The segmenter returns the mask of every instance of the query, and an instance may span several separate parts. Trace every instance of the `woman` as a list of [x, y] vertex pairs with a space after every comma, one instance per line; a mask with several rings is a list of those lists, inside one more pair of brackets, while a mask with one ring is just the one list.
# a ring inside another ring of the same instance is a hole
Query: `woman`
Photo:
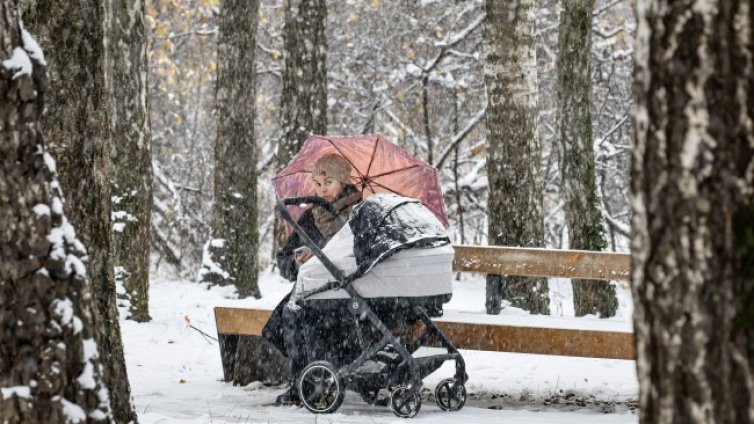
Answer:
[[[344, 218], [348, 218], [353, 207], [362, 200], [362, 195], [350, 181], [351, 164], [343, 157], [336, 154], [330, 154], [324, 156], [317, 161], [312, 172], [316, 195], [332, 203]], [[298, 223], [315, 244], [322, 248], [342, 226], [335, 216], [322, 207], [316, 206], [307, 211], [299, 218]], [[298, 234], [294, 232], [288, 239], [286, 243], [276, 256], [277, 264], [283, 277], [292, 281], [296, 280], [299, 266], [311, 258], [313, 254], [307, 250], [296, 250], [305, 246]]]
[[[348, 362], [359, 352], [354, 341], [345, 335], [354, 334], [354, 323], [347, 318], [349, 313], [336, 309], [330, 309], [326, 311], [303, 307], [291, 307], [289, 294], [280, 303], [273, 312], [263, 332], [263, 337], [272, 343], [286, 356], [291, 360], [291, 374], [294, 382], [305, 366], [313, 359], [325, 359], [336, 364]], [[362, 200], [362, 195], [350, 181], [351, 164], [343, 157], [335, 153], [324, 156], [317, 161], [312, 172], [312, 177], [316, 195], [332, 203], [344, 218], [348, 218], [353, 207]], [[342, 226], [339, 220], [331, 213], [322, 207], [314, 206], [299, 218], [298, 223], [307, 235], [318, 247], [323, 248], [330, 239]], [[282, 276], [295, 283], [300, 265], [312, 258], [313, 254], [306, 247], [298, 234], [293, 232], [275, 258]], [[295, 384], [291, 388], [276, 399], [278, 404], [298, 404], [299, 400]]]

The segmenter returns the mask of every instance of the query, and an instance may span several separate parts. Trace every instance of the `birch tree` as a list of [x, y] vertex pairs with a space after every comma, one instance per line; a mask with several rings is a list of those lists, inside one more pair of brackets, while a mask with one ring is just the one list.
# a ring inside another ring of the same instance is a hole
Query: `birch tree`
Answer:
[[132, 407], [119, 324], [111, 253], [112, 237], [111, 215], [110, 162], [112, 122], [118, 118], [111, 115], [112, 90], [119, 88], [112, 81], [112, 72], [105, 47], [110, 42], [106, 24], [111, 18], [112, 10], [99, 0], [78, 0], [74, 2], [60, 2], [56, 0], [37, 0], [29, 9], [24, 19], [40, 36], [43, 47], [47, 50], [50, 75], [50, 90], [46, 99], [46, 114], [43, 124], [52, 155], [58, 162], [61, 188], [67, 199], [67, 216], [88, 251], [87, 273], [92, 282], [93, 310], [99, 353], [104, 368], [103, 377], [108, 388], [114, 419], [119, 422], [137, 421], [136, 414]]
[[147, 91], [147, 44], [144, 17], [144, 0], [118, 3], [105, 3], [108, 8], [106, 26], [110, 39], [107, 54], [112, 96], [109, 114], [112, 131], [112, 156], [113, 168], [111, 194], [112, 194], [113, 250], [116, 284], [122, 286], [129, 305], [130, 318], [139, 322], [150, 321], [148, 302], [151, 216], [152, 212], [152, 182], [151, 137]]
[[[592, 12], [595, 0], [564, 0], [559, 23], [558, 84], [558, 99], [557, 118], [560, 135], [559, 148], [561, 187], [570, 249], [600, 251], [606, 247], [596, 183], [590, 103], [591, 89], [590, 56]], [[617, 300], [614, 287], [605, 281], [574, 280], [573, 285], [575, 315], [598, 314], [603, 317], [613, 316], [617, 309]]]
[[637, 3], [638, 17], [634, 95], [635, 144], [633, 154], [631, 192], [632, 211], [632, 284], [642, 423], [754, 423], [754, 215], [754, 113], [752, 98], [754, 91], [754, 49], [751, 43], [753, 1], [720, 0], [678, 9], [674, 2], [641, 0]]
[[[486, 108], [488, 197], [489, 243], [508, 246], [543, 247], [544, 231], [542, 204], [541, 152], [537, 130], [537, 80], [534, 24], [535, 4], [533, 0], [509, 1], [487, 0], [485, 28], [485, 77], [488, 104]], [[507, 279], [504, 296], [514, 306], [529, 310], [533, 313], [548, 314], [548, 285], [544, 278], [511, 277]], [[488, 276], [488, 280], [494, 280], [496, 276]]]
[[218, 75], [216, 99], [217, 135], [215, 151], [213, 220], [212, 224], [213, 238], [205, 248], [207, 257], [201, 276], [207, 281], [221, 281], [235, 284], [240, 297], [260, 296], [257, 280], [258, 231], [257, 226], [256, 187], [256, 163], [257, 159], [254, 136], [255, 86], [255, 36], [258, 19], [258, 1], [236, 0], [226, 0], [221, 11], [218, 40]]
[[91, 290], [83, 260], [88, 253], [77, 237], [75, 228], [66, 218], [54, 159], [47, 151], [38, 120], [42, 116], [43, 98], [48, 86], [45, 58], [34, 39], [21, 27], [16, 0], [1, 0], [0, 5], [0, 159], [0, 255], [0, 328], [4, 329], [0, 342], [0, 416], [5, 423], [109, 422], [113, 419], [94, 333]]

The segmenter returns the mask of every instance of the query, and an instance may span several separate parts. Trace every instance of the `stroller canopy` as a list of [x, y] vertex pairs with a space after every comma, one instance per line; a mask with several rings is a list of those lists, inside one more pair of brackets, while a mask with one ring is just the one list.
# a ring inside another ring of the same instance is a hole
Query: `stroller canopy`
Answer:
[[379, 193], [367, 198], [353, 210], [349, 225], [354, 236], [353, 248], [358, 270], [362, 274], [367, 272], [378, 263], [403, 249], [436, 247], [450, 243], [449, 235], [437, 217], [417, 200], [392, 194]]

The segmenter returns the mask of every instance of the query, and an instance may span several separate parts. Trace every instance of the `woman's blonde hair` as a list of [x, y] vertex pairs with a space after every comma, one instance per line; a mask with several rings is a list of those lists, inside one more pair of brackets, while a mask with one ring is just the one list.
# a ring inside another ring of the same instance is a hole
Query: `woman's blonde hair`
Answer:
[[327, 154], [319, 159], [315, 164], [312, 172], [312, 176], [322, 176], [335, 179], [345, 184], [351, 184], [350, 176], [351, 166], [349, 162], [342, 156], [338, 154]]

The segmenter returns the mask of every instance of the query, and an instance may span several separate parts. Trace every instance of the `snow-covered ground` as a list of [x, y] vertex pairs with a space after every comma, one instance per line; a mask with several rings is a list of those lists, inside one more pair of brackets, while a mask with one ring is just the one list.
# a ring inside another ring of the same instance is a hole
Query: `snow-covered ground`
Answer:
[[[405, 421], [394, 416], [387, 408], [367, 405], [355, 394], [350, 393], [336, 414], [316, 416], [302, 408], [273, 406], [274, 398], [285, 389], [253, 383], [245, 388], [223, 382], [218, 344], [190, 327], [188, 323], [216, 337], [213, 306], [224, 305], [272, 308], [290, 289], [291, 285], [272, 273], [261, 276], [262, 299], [235, 300], [234, 287], [214, 287], [157, 277], [151, 281], [150, 302], [151, 322], [140, 324], [127, 320], [121, 321], [128, 370], [134, 402], [141, 423], [400, 423]], [[638, 415], [629, 407], [637, 397], [638, 385], [633, 361], [469, 351], [463, 351], [470, 379], [467, 385], [470, 396], [466, 407], [458, 412], [443, 412], [433, 402], [425, 401], [420, 412], [411, 422], [424, 423], [595, 423], [637, 423]], [[454, 284], [454, 298], [446, 307], [446, 316], [467, 321], [511, 323], [521, 325], [630, 331], [630, 308], [624, 292], [620, 298], [621, 308], [617, 317], [610, 319], [533, 316], [514, 308], [505, 308], [500, 316], [491, 317], [484, 314], [484, 279], [471, 276]], [[442, 379], [453, 375], [451, 362], [424, 380], [431, 390]], [[569, 293], [559, 293], [558, 284], [551, 284], [551, 299], [564, 305], [569, 302]], [[568, 307], [561, 307], [558, 311], [568, 315]]]

